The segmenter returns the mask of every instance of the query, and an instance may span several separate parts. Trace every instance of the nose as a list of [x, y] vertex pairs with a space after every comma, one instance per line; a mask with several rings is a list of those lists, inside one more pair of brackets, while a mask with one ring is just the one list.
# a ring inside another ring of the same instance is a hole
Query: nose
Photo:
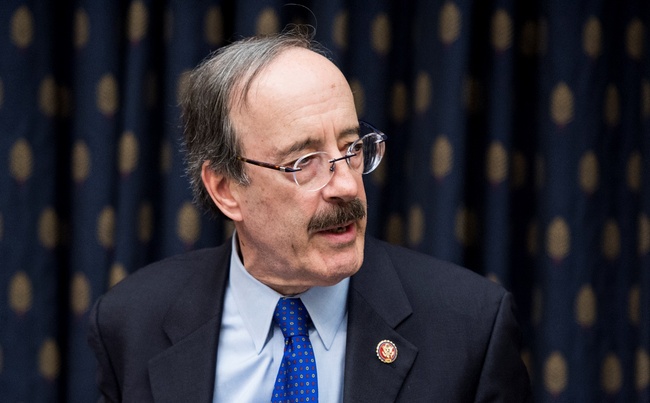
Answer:
[[344, 201], [346, 202], [358, 198], [359, 188], [363, 186], [362, 177], [361, 173], [356, 172], [348, 165], [347, 160], [350, 156], [344, 156], [328, 161], [331, 163], [330, 170], [333, 171], [331, 179], [328, 183], [322, 190], [324, 198], [337, 202]]

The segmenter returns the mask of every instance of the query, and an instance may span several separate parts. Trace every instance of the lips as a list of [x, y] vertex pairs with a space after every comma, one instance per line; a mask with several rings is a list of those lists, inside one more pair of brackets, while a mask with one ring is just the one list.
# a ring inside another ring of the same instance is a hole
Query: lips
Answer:
[[348, 224], [342, 225], [329, 228], [319, 231], [320, 232], [326, 232], [336, 234], [341, 234], [347, 231], [352, 224], [350, 223]]

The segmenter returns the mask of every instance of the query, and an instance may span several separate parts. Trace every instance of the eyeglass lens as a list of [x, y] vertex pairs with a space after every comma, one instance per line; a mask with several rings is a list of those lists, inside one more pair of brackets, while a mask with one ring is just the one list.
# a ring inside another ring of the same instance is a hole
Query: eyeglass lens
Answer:
[[[333, 158], [328, 154], [324, 152], [315, 152], [302, 157], [294, 163], [294, 168], [300, 168], [300, 170], [293, 173], [295, 182], [308, 190], [318, 190], [325, 186], [331, 179], [336, 168], [332, 169], [332, 165], [343, 160], [339, 160], [333, 163]], [[348, 166], [357, 172], [364, 174], [372, 172], [379, 164], [383, 156], [385, 145], [381, 136], [374, 132], [366, 134], [351, 145], [347, 152], [347, 158], [344, 158]]]

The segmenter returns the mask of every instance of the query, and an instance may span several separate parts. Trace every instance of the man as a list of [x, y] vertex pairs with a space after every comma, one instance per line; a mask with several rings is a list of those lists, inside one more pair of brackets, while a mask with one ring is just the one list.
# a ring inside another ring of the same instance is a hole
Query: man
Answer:
[[182, 99], [189, 176], [198, 202], [234, 221], [235, 236], [219, 248], [196, 251], [159, 262], [135, 272], [100, 299], [93, 310], [89, 340], [99, 360], [98, 382], [104, 401], [147, 402], [258, 402], [279, 401], [366, 402], [462, 402], [485, 401], [518, 402], [530, 400], [529, 380], [519, 354], [519, 334], [512, 310], [512, 296], [500, 287], [467, 270], [366, 237], [366, 197], [361, 175], [375, 169], [383, 154], [386, 136], [371, 126], [358, 121], [350, 88], [341, 72], [315, 48], [310, 39], [296, 31], [277, 36], [245, 39], [223, 48], [195, 69]]

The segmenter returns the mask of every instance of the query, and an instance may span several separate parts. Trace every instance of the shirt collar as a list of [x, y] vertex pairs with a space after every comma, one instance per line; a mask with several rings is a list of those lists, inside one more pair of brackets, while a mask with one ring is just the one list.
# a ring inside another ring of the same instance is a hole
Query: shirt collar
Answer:
[[[248, 331], [259, 354], [270, 337], [272, 318], [277, 302], [282, 295], [260, 282], [248, 273], [239, 256], [236, 232], [232, 238], [232, 246], [229, 282], [229, 287], [232, 291], [238, 310]], [[295, 297], [300, 297], [308, 311], [318, 334], [326, 350], [329, 350], [344, 318], [347, 310], [347, 297], [349, 285], [349, 277], [333, 286], [325, 287], [313, 287]]]

